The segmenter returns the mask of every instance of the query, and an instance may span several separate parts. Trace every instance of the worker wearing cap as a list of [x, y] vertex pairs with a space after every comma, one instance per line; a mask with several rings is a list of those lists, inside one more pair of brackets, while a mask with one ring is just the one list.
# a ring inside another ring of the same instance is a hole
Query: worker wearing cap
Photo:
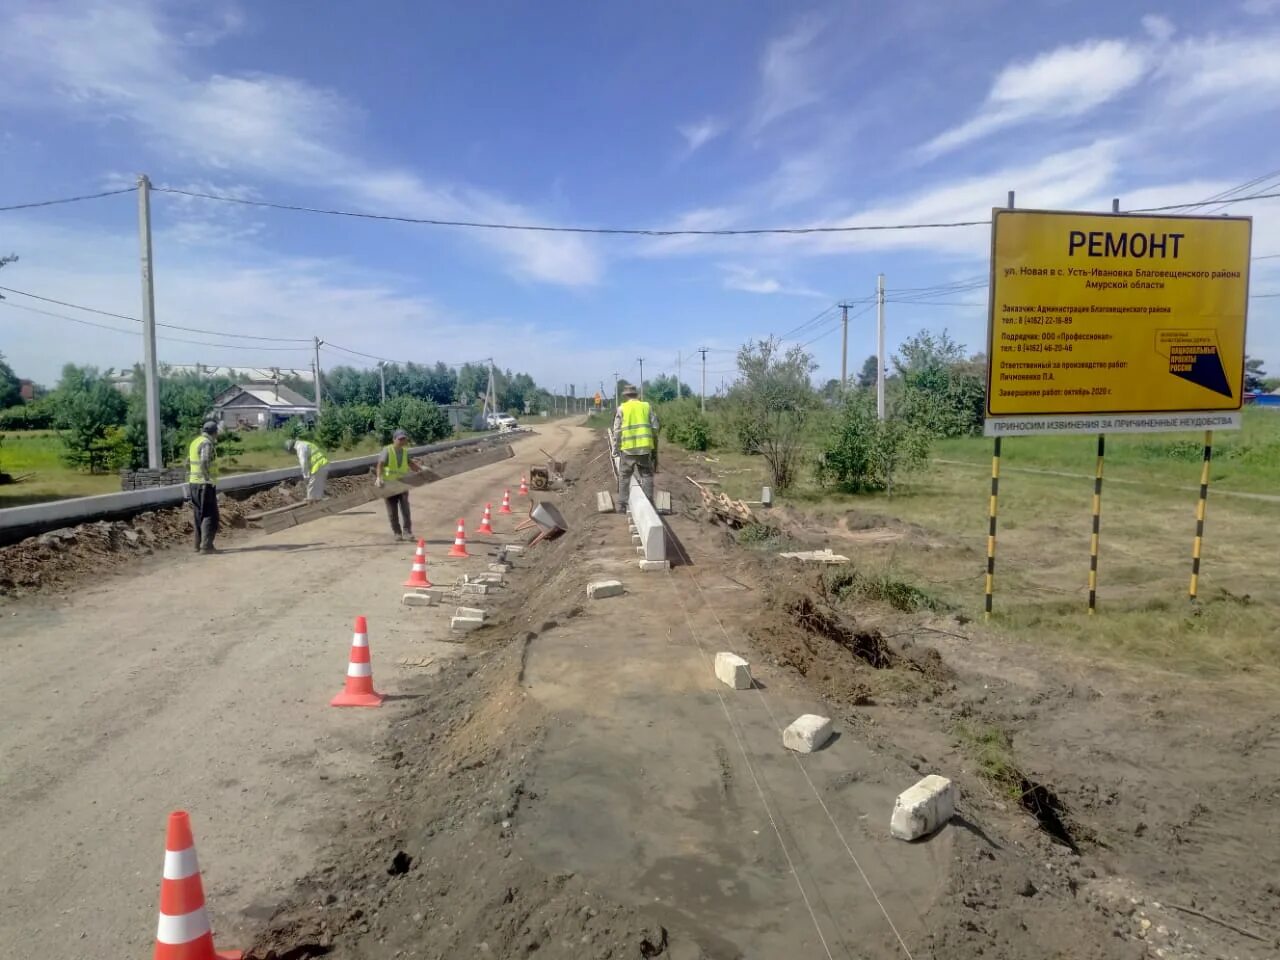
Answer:
[[613, 424], [613, 452], [618, 461], [618, 512], [627, 512], [631, 475], [635, 474], [645, 495], [652, 501], [654, 496], [654, 476], [657, 466], [657, 443], [659, 423], [650, 403], [638, 399], [638, 389], [630, 383], [622, 389], [623, 403], [618, 407]]
[[[407, 449], [409, 437], [405, 430], [396, 430], [391, 444], [381, 450], [375, 469], [375, 487], [382, 488], [387, 481], [396, 482], [411, 472], [417, 473], [420, 469], [412, 460]], [[414, 538], [408, 490], [385, 497], [388, 520], [396, 541]]]
[[203, 424], [201, 435], [190, 443], [188, 457], [188, 496], [192, 504], [194, 519], [195, 551], [208, 554], [215, 553], [214, 540], [219, 529], [219, 514], [216, 485], [218, 477], [216, 462], [216, 439], [220, 428], [215, 421], [208, 421]]
[[285, 443], [285, 451], [297, 453], [302, 476], [307, 485], [306, 496], [308, 501], [320, 501], [323, 497], [330, 462], [324, 452], [315, 442], [290, 438]]

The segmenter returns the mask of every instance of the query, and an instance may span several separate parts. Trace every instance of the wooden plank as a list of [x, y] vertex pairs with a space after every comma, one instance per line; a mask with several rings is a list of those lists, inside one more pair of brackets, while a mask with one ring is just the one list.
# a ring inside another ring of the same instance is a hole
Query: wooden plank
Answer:
[[328, 516], [339, 514], [379, 499], [383, 499], [437, 481], [513, 457], [514, 453], [510, 445], [502, 445], [454, 458], [386, 485], [381, 488], [371, 486], [343, 497], [328, 499], [312, 504], [303, 503], [265, 512], [252, 526], [265, 532], [275, 532]]

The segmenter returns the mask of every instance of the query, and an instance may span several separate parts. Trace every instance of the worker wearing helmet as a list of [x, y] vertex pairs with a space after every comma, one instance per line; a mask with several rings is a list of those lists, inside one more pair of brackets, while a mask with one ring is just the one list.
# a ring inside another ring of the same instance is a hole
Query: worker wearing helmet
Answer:
[[302, 477], [306, 483], [306, 497], [308, 501], [320, 501], [323, 497], [329, 466], [329, 462], [325, 453], [315, 442], [291, 438], [284, 443], [286, 451], [296, 453], [298, 458]]
[[622, 390], [623, 403], [618, 407], [613, 424], [613, 452], [618, 461], [618, 512], [626, 513], [632, 474], [636, 476], [643, 492], [652, 502], [654, 495], [654, 475], [657, 465], [657, 445], [659, 422], [650, 404], [638, 398], [638, 389], [629, 383]]
[[218, 478], [216, 459], [216, 440], [219, 430], [218, 424], [211, 420], [203, 424], [202, 433], [190, 443], [188, 457], [188, 496], [192, 504], [194, 519], [195, 551], [208, 554], [217, 553], [214, 542], [219, 529], [219, 514], [216, 485]]

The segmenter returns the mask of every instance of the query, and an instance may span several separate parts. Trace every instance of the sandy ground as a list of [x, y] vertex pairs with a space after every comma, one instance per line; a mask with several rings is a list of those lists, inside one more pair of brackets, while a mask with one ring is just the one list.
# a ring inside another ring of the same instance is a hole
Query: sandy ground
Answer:
[[[9, 955], [54, 958], [143, 955], [153, 942], [166, 813], [175, 808], [190, 810], [220, 944], [244, 943], [343, 824], [376, 814], [367, 786], [378, 738], [413, 701], [393, 699], [402, 679], [417, 668], [397, 666], [398, 658], [448, 657], [459, 647], [429, 639], [410, 609], [398, 605], [413, 550], [392, 542], [380, 502], [271, 536], [241, 539], [219, 556], [201, 557], [175, 548], [142, 565], [134, 575], [97, 585], [92, 579], [68, 598], [23, 600], [4, 607], [0, 631], [7, 695], [0, 699], [0, 805], [7, 825], [0, 840], [0, 937]], [[429, 567], [437, 580], [483, 568], [484, 538], [473, 541], [474, 561], [447, 561], [442, 558], [459, 515], [474, 529], [483, 502], [499, 503], [504, 487], [515, 491], [525, 464], [539, 460], [537, 446], [562, 443], [568, 429], [516, 442], [516, 458], [424, 487], [411, 494], [418, 530], [429, 537]], [[376, 681], [394, 696], [381, 711], [344, 711], [327, 706], [343, 682], [354, 616], [369, 617]]]

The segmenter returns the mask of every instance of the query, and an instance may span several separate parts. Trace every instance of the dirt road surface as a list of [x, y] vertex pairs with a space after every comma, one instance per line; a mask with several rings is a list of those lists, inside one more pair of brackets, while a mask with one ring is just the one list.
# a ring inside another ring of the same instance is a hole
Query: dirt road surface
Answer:
[[[425, 639], [411, 610], [398, 604], [413, 552], [392, 542], [381, 502], [270, 536], [244, 540], [213, 558], [169, 550], [130, 576], [84, 587], [64, 599], [22, 601], [4, 608], [0, 629], [7, 695], [0, 699], [0, 807], [6, 814], [0, 849], [0, 941], [12, 957], [143, 956], [153, 943], [166, 813], [189, 809], [220, 944], [244, 943], [254, 923], [267, 917], [296, 877], [314, 866], [314, 853], [348, 822], [379, 814], [365, 789], [377, 738], [412, 701], [395, 701], [402, 657], [450, 657], [459, 647]], [[571, 432], [562, 426], [514, 443], [517, 458], [423, 487], [411, 495], [416, 524], [429, 540], [430, 571], [439, 580], [483, 568], [483, 559], [449, 562], [442, 559], [458, 516], [478, 526], [478, 506], [517, 488], [521, 471], [541, 458], [536, 447], [565, 443]], [[327, 702], [342, 686], [354, 616], [369, 617], [376, 682], [393, 696], [381, 712], [331, 709]], [[312, 788], [316, 769], [328, 789]]]
[[[679, 455], [665, 456], [659, 487], [673, 491], [669, 572], [640, 574], [623, 518], [595, 512], [595, 492], [611, 484], [599, 438], [581, 426], [548, 426], [507, 460], [414, 492], [417, 531], [429, 537], [430, 577], [439, 585], [480, 569], [520, 518], [495, 517], [496, 535], [471, 540], [471, 560], [444, 560], [459, 515], [471, 526], [544, 448], [569, 460], [570, 487], [545, 496], [564, 512], [569, 532], [517, 559], [507, 584], [483, 600], [491, 621], [462, 642], [447, 633], [448, 609], [399, 606], [411, 552], [390, 542], [380, 504], [238, 545], [211, 559], [173, 550], [73, 595], [32, 597], [0, 609], [0, 641], [8, 671], [0, 707], [0, 810], [0, 942], [19, 957], [145, 956], [153, 937], [166, 813], [190, 809], [219, 946], [251, 948], [252, 960], [526, 958], [577, 960], [975, 960], [1195, 960], [1279, 955], [1280, 722], [1270, 677], [1196, 678], [1075, 657], [968, 627], [962, 617], [840, 598], [845, 569], [811, 570], [744, 546], [700, 511]], [[934, 771], [954, 778], [962, 794], [957, 818], [933, 837], [908, 845], [887, 836], [895, 794]], [[343, 679], [353, 616], [368, 616], [376, 685], [390, 697], [378, 712], [328, 708]], [[852, 553], [891, 533], [825, 523], [813, 530], [780, 508], [772, 516], [795, 542]], [[802, 758], [782, 750], [780, 729], [806, 711], [832, 716], [838, 735], [826, 749]], [[757, 686], [735, 692], [715, 682], [710, 660], [719, 649], [747, 655]], [[606, 575], [624, 581], [624, 596], [590, 602], [585, 584]], [[1006, 780], [991, 779], [993, 742]]]

